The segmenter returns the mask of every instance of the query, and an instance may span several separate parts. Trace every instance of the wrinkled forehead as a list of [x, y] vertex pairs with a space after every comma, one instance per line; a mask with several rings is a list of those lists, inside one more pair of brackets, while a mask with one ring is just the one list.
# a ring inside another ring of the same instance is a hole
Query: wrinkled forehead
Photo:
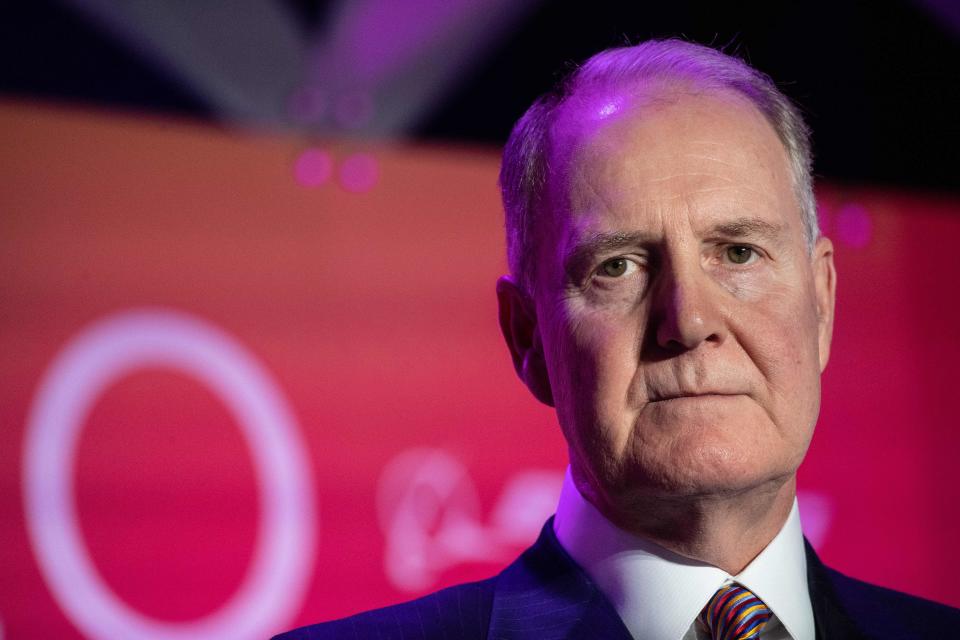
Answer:
[[705, 155], [717, 155], [741, 168], [743, 182], [755, 181], [759, 185], [793, 188], [789, 155], [771, 124], [749, 99], [735, 91], [686, 82], [671, 81], [632, 86], [598, 86], [581, 88], [568, 97], [555, 111], [545, 140], [544, 151], [547, 169], [543, 194], [546, 208], [555, 213], [568, 210], [570, 191], [578, 176], [586, 172], [602, 172], [623, 164], [644, 161], [654, 169], [645, 174], [659, 180], [658, 169], [662, 167], [664, 172], [694, 170]]
[[715, 86], [705, 81], [694, 79], [670, 78], [629, 84], [593, 83], [575, 88], [555, 109], [547, 134], [545, 148], [551, 175], [562, 169], [588, 143], [596, 138], [601, 131], [616, 128], [623, 121], [649, 118], [664, 110], [682, 103], [715, 101], [737, 107], [742, 119], [748, 119], [758, 126], [758, 135], [775, 134], [772, 126], [748, 98], [728, 88]]

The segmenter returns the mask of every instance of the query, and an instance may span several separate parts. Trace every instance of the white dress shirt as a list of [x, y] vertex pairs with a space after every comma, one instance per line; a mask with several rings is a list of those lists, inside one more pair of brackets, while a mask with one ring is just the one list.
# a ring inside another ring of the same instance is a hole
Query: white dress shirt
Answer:
[[697, 630], [696, 618], [713, 594], [726, 583], [734, 581], [750, 590], [770, 608], [773, 614], [761, 635], [762, 640], [815, 640], [814, 620], [807, 584], [804, 544], [796, 499], [783, 527], [770, 543], [740, 574], [733, 576], [716, 567], [678, 555], [646, 540], [619, 529], [598, 512], [577, 490], [568, 467], [554, 522], [554, 529], [560, 543], [613, 605], [635, 640], [696, 640], [707, 637]]

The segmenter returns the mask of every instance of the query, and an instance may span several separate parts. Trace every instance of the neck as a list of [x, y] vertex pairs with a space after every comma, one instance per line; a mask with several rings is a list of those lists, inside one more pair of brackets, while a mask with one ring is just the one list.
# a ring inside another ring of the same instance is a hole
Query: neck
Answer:
[[627, 509], [617, 509], [601, 500], [573, 474], [580, 493], [609, 520], [625, 531], [648, 540], [675, 553], [719, 568], [731, 575], [737, 575], [760, 553], [779, 532], [789, 516], [796, 492], [795, 475], [744, 491], [729, 494], [688, 497], [665, 497], [646, 498]]

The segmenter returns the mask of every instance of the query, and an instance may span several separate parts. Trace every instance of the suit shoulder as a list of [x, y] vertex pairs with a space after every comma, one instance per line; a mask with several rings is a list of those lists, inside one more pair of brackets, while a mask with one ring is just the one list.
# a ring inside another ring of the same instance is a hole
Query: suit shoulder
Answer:
[[943, 604], [852, 578], [832, 569], [827, 569], [827, 575], [838, 598], [849, 616], [871, 637], [904, 637], [921, 638], [946, 637], [960, 628], [960, 610]]
[[483, 581], [457, 585], [414, 600], [357, 614], [346, 618], [308, 626], [275, 636], [273, 640], [365, 640], [369, 639], [386, 640], [438, 640], [449, 639], [482, 640], [486, 638], [492, 604], [494, 578]]

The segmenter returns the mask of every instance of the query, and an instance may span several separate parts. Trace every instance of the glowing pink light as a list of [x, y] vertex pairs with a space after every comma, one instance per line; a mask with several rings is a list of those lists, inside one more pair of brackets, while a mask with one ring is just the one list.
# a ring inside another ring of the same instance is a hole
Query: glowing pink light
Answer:
[[834, 512], [834, 506], [831, 498], [824, 494], [804, 490], [800, 490], [797, 497], [800, 515], [804, 534], [817, 549], [825, 541], [831, 529]]
[[836, 217], [836, 229], [837, 235], [842, 242], [855, 248], [862, 248], [869, 244], [872, 236], [872, 223], [869, 213], [865, 207], [857, 203], [849, 203], [842, 206]]
[[377, 183], [379, 171], [378, 164], [374, 156], [366, 153], [355, 153], [344, 160], [340, 167], [339, 176], [342, 187], [348, 191], [358, 193], [368, 191]]
[[304, 151], [297, 160], [294, 167], [295, 178], [299, 184], [305, 187], [316, 187], [322, 185], [330, 179], [333, 169], [333, 162], [329, 153], [321, 149], [312, 148]]

